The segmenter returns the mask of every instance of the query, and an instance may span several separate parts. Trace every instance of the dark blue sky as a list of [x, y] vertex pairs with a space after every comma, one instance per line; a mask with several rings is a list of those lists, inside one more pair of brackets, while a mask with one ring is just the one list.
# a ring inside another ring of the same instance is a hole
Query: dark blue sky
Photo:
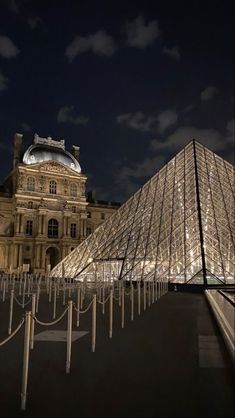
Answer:
[[68, 151], [74, 143], [81, 147], [81, 170], [89, 176], [88, 189], [97, 188], [97, 197], [123, 201], [140, 186], [193, 137], [232, 163], [233, 149], [234, 113], [233, 12], [232, 1], [124, 1], [74, 1], [0, 0], [0, 140], [1, 159], [0, 179], [4, 179], [11, 167], [11, 142], [15, 132], [23, 132], [25, 147], [31, 142], [35, 132], [44, 137], [50, 136], [56, 139], [65, 139]]

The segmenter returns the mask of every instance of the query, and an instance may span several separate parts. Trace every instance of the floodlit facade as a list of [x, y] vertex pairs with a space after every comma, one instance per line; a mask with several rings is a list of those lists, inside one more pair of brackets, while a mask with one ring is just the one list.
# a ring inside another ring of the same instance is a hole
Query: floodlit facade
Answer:
[[22, 270], [38, 273], [44, 273], [48, 271], [66, 256], [91, 233], [121, 206], [116, 203], [97, 200], [94, 194], [86, 197], [86, 182], [87, 178], [81, 171], [78, 145], [73, 145], [71, 153], [66, 149], [64, 140], [54, 140], [49, 137], [44, 139], [35, 134], [31, 145], [24, 148], [22, 134], [15, 134], [14, 140], [13, 167], [0, 190], [0, 272], [15, 272]]
[[79, 279], [94, 280], [110, 278], [140, 280], [165, 280], [176, 283], [212, 284], [227, 283], [234, 283], [234, 170], [233, 166], [196, 141], [193, 140], [158, 172], [105, 222], [58, 265], [50, 272], [54, 277], [63, 275]]

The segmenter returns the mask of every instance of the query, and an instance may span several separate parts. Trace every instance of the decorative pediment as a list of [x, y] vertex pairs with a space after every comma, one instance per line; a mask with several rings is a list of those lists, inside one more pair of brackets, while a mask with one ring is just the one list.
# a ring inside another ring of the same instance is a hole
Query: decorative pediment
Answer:
[[74, 175], [74, 172], [66, 167], [59, 163], [54, 161], [51, 161], [46, 163], [40, 164], [39, 172], [40, 171], [55, 172], [59, 174], [68, 174], [72, 172], [73, 172]]

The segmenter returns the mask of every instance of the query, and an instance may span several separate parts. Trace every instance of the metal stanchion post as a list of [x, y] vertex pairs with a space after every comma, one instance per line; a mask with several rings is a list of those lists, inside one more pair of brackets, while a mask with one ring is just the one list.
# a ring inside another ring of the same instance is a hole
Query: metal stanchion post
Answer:
[[77, 327], [79, 327], [80, 315], [80, 287], [78, 287], [77, 290], [77, 319], [76, 323]]
[[92, 311], [92, 352], [95, 352], [96, 340], [96, 295], [93, 296]]
[[144, 281], [143, 285], [143, 289], [144, 295], [143, 294], [144, 298], [144, 310], [146, 310], [146, 282]]
[[53, 319], [55, 319], [56, 315], [56, 307], [57, 291], [57, 284], [55, 280], [54, 282], [54, 293], [53, 308]]
[[22, 292], [22, 276], [20, 272], [20, 277], [19, 290], [19, 296], [21, 296]]
[[110, 295], [109, 312], [110, 315], [109, 320], [110, 318], [109, 325], [109, 338], [112, 338], [113, 326], [113, 290], [110, 291]]
[[151, 284], [152, 293], [151, 296], [151, 302], [153, 305], [155, 297], [154, 286], [154, 279], [152, 279]]
[[24, 308], [25, 302], [25, 297], [26, 283], [26, 277], [24, 277], [23, 286], [23, 293], [22, 304], [22, 308]]
[[121, 319], [121, 327], [124, 328], [125, 314], [125, 289], [126, 288], [122, 287], [122, 292], [121, 297], [122, 295], [121, 302], [121, 314], [122, 312]]
[[66, 297], [65, 299], [66, 293], [65, 282], [63, 278], [63, 305], [65, 305], [65, 301]]
[[3, 280], [3, 303], [5, 301], [6, 287], [6, 282], [7, 281]]
[[137, 282], [138, 296], [138, 315], [140, 315], [141, 305], [141, 301], [140, 286], [140, 281]]
[[133, 285], [131, 282], [131, 292], [130, 290], [131, 296], [131, 321], [135, 320], [134, 319], [134, 292]]
[[106, 313], [105, 312], [105, 302], [104, 304], [105, 298], [105, 284], [103, 281], [102, 294], [102, 303], [103, 301], [102, 306], [102, 314]]
[[31, 320], [30, 337], [30, 349], [33, 349], [34, 347], [34, 330], [35, 324], [34, 320], [36, 304], [36, 293], [32, 294], [32, 316]]
[[159, 281], [155, 280], [155, 301], [159, 300], [158, 299], [158, 282]]
[[49, 302], [51, 302], [52, 290], [52, 279], [50, 279], [49, 286]]
[[29, 298], [30, 292], [30, 276], [28, 276], [27, 279], [27, 295]]
[[118, 284], [119, 284], [119, 307], [121, 307], [121, 295], [122, 287], [122, 283], [120, 280]]
[[72, 305], [72, 301], [69, 301], [68, 304], [68, 314], [67, 333], [67, 351], [66, 368], [66, 372], [67, 374], [70, 373], [71, 357], [71, 352], [72, 334], [72, 311], [73, 307]]
[[81, 298], [80, 305], [82, 310], [83, 308], [83, 300], [84, 296], [83, 291], [84, 293], [84, 287], [82, 283], [81, 288]]
[[71, 295], [71, 278], [69, 278], [69, 289], [68, 296], [70, 299]]
[[61, 280], [60, 277], [57, 281], [57, 295], [59, 298], [60, 290], [60, 284]]
[[151, 282], [149, 279], [148, 284], [148, 307], [150, 307], [151, 303]]
[[38, 283], [37, 287], [36, 300], [36, 312], [38, 312], [39, 301], [40, 293], [40, 286]]
[[12, 324], [13, 310], [14, 294], [14, 290], [11, 290], [10, 297], [10, 306], [9, 319], [8, 334], [9, 335], [11, 334], [12, 328]]
[[25, 329], [24, 342], [23, 363], [22, 385], [21, 392], [21, 410], [25, 410], [26, 408], [27, 388], [28, 378], [29, 358], [29, 350], [30, 336], [31, 316], [31, 312], [27, 310], [25, 318]]

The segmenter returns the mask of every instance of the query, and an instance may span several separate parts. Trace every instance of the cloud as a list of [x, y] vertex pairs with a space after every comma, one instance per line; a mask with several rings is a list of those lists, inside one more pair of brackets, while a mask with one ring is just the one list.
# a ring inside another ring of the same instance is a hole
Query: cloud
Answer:
[[109, 56], [113, 55], [117, 47], [116, 46], [113, 38], [104, 31], [100, 30], [94, 34], [86, 37], [77, 36], [67, 48], [65, 53], [69, 60], [71, 61], [78, 55], [82, 53], [86, 52], [90, 50], [95, 54], [102, 56]]
[[235, 119], [231, 119], [230, 122], [229, 120], [226, 126], [227, 131], [232, 134], [234, 134], [234, 131]]
[[15, 0], [9, 0], [8, 4], [9, 8], [10, 11], [17, 14], [19, 13], [19, 5], [17, 1]]
[[173, 156], [194, 139], [198, 140], [201, 144], [207, 147], [213, 151], [222, 155], [229, 160], [231, 160], [231, 152], [234, 146], [234, 119], [231, 119], [226, 126], [224, 132], [220, 132], [214, 129], [202, 129], [191, 126], [185, 126], [178, 128], [171, 134], [164, 138], [154, 139], [150, 142], [149, 151], [151, 152], [150, 156], [146, 156], [142, 161], [138, 162], [123, 161], [117, 163], [117, 169], [115, 173], [115, 192], [116, 194], [126, 198], [132, 195], [146, 180], [159, 171], [162, 166], [166, 163], [170, 156]]
[[164, 157], [161, 155], [156, 155], [153, 157], [147, 157], [143, 159], [143, 161], [136, 163], [132, 162], [127, 165], [119, 163], [116, 171], [115, 180], [115, 195], [120, 195], [122, 200], [127, 198], [135, 193], [142, 183], [157, 172], [161, 167], [164, 162]]
[[31, 131], [31, 127], [26, 123], [22, 123], [21, 126], [24, 131], [27, 132]]
[[31, 17], [27, 19], [27, 22], [31, 29], [33, 30], [42, 25], [43, 25], [43, 20], [39, 17]]
[[154, 43], [156, 39], [160, 36], [160, 32], [157, 20], [153, 20], [148, 23], [147, 24], [142, 16], [138, 16], [135, 20], [126, 23], [124, 31], [127, 37], [126, 41], [127, 45], [131, 47], [144, 48]]
[[89, 118], [86, 117], [82, 115], [74, 115], [74, 106], [63, 106], [59, 111], [57, 117], [57, 122], [60, 123], [69, 123], [77, 125], [86, 125], [88, 122]]
[[11, 58], [16, 57], [19, 53], [20, 52], [19, 50], [14, 44], [9, 37], [5, 36], [0, 36], [0, 56], [4, 57], [5, 58]]
[[176, 152], [184, 147], [188, 143], [193, 139], [197, 140], [205, 146], [215, 152], [225, 151], [230, 141], [231, 132], [229, 132], [230, 127], [231, 129], [230, 121], [227, 126], [225, 134], [222, 133], [214, 129], [201, 129], [191, 126], [185, 126], [178, 128], [170, 135], [163, 140], [152, 140], [150, 146], [150, 150], [160, 153], [171, 152]]
[[162, 133], [167, 129], [176, 123], [178, 119], [178, 116], [176, 112], [172, 110], [166, 110], [164, 111], [158, 115], [157, 119], [158, 121], [158, 132], [161, 133]]
[[154, 123], [155, 125], [157, 119], [153, 116], [145, 116], [145, 114], [141, 111], [140, 111], [133, 113], [129, 113], [118, 115], [116, 119], [117, 123], [122, 124], [134, 129], [139, 130], [144, 132], [149, 131], [154, 127]]
[[212, 99], [218, 94], [219, 90], [214, 86], [208, 86], [207, 88], [202, 91], [200, 95], [201, 101], [208, 101]]
[[167, 55], [176, 60], [176, 61], [180, 61], [181, 56], [180, 55], [179, 48], [180, 47], [176, 46], [171, 48], [164, 47], [162, 52]]
[[0, 72], [0, 91], [4, 91], [8, 89], [8, 78], [6, 77]]

